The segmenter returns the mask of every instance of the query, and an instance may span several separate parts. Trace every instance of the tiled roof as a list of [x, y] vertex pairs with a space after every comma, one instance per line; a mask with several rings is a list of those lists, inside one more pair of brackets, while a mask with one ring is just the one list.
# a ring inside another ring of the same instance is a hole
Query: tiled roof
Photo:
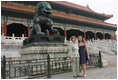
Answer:
[[80, 10], [91, 13], [97, 15], [107, 17], [109, 18], [114, 16], [112, 15], [107, 15], [103, 13], [98, 13], [90, 9], [89, 6], [86, 7], [72, 3], [65, 1], [49, 1], [49, 2], [57, 4], [66, 6], [72, 8]]

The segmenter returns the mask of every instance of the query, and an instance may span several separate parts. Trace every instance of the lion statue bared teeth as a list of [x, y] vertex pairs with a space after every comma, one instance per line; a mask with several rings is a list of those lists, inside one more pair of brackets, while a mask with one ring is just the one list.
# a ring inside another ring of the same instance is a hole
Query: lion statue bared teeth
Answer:
[[34, 23], [30, 31], [30, 36], [32, 36], [38, 34], [46, 34], [46, 36], [49, 30], [50, 34], [51, 35], [58, 35], [58, 33], [59, 35], [58, 30], [52, 28], [53, 21], [49, 18], [52, 12], [52, 8], [49, 3], [45, 2], [42, 2], [38, 3], [35, 9], [35, 13], [33, 21]]

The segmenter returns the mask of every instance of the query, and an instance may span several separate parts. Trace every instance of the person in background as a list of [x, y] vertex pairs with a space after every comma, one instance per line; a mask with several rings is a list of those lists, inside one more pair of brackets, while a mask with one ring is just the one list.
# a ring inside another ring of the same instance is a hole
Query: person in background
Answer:
[[73, 72], [73, 77], [75, 77], [75, 78], [80, 76], [79, 63], [79, 55], [78, 51], [79, 47], [78, 48], [78, 43], [76, 43], [76, 39], [77, 40], [75, 36], [73, 36], [71, 37], [71, 41], [70, 48], [69, 55], [71, 59], [72, 70]]
[[85, 64], [88, 59], [90, 59], [87, 46], [86, 45], [84, 41], [82, 36], [78, 36], [78, 43], [79, 49], [80, 59], [80, 63], [82, 66], [84, 72], [83, 77], [86, 77], [86, 68]]

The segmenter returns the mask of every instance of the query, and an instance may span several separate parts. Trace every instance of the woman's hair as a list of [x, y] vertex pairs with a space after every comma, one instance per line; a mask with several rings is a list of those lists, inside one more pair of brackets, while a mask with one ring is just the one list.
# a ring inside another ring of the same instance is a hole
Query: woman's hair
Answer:
[[[82, 42], [84, 42], [85, 44], [85, 42], [82, 35], [79, 36], [77, 36], [82, 38]], [[79, 43], [80, 43], [79, 39], [78, 42]]]
[[71, 36], [70, 40], [71, 38], [71, 42], [73, 38], [77, 39], [76, 38], [75, 36]]

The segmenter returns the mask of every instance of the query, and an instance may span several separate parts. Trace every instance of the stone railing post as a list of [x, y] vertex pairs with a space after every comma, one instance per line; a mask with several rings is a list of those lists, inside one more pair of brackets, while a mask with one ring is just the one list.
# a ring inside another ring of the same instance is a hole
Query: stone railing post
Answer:
[[2, 78], [5, 79], [6, 79], [6, 58], [4, 54], [3, 58], [2, 67], [1, 66], [2, 74]]
[[48, 52], [47, 57], [47, 78], [51, 78], [51, 74], [50, 61], [50, 56]]
[[102, 68], [103, 67], [102, 60], [101, 52], [99, 50], [99, 67]]

